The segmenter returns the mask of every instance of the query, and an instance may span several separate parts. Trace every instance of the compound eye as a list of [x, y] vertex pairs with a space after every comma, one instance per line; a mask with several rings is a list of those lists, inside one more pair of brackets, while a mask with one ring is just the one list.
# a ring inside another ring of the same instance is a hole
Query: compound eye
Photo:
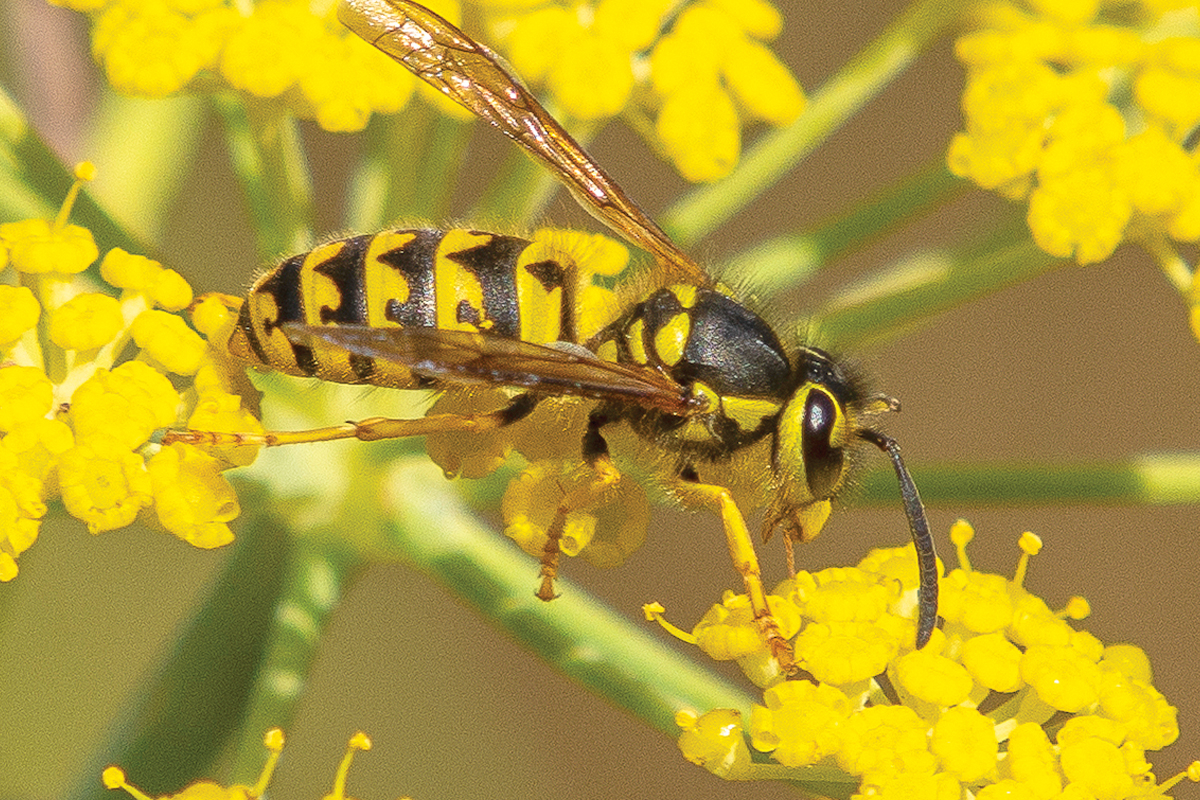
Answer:
[[806, 479], [812, 496], [818, 499], [825, 499], [832, 496], [840, 483], [845, 467], [844, 449], [833, 445], [834, 435], [842, 412], [833, 398], [824, 391], [813, 390], [806, 397], [801, 440]]

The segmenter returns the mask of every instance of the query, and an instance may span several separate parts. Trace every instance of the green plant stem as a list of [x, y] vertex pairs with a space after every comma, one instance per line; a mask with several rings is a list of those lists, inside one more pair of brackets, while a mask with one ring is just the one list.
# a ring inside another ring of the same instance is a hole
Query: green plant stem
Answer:
[[[1200, 453], [1148, 454], [1123, 463], [1054, 464], [1050, 463], [962, 464], [928, 465], [914, 467], [912, 471], [925, 503], [956, 507], [967, 505], [1015, 506], [1080, 504], [1133, 505], [1168, 505], [1200, 503]], [[888, 470], [876, 469], [864, 476], [863, 489], [857, 500], [867, 504], [893, 504], [898, 497], [894, 475]]]
[[865, 246], [877, 238], [915, 220], [927, 212], [944, 204], [970, 185], [950, 174], [941, 158], [935, 162], [922, 167], [868, 200], [859, 203], [851, 210], [833, 215], [809, 231], [784, 234], [764, 241], [728, 260], [717, 273], [734, 284], [746, 279], [758, 293], [771, 294], [801, 285], [825, 264]]
[[[293, 533], [283, 576], [282, 590], [270, 630], [264, 634], [267, 647], [242, 721], [231, 774], [238, 780], [247, 780], [260, 768], [264, 758], [262, 737], [270, 727], [288, 728], [304, 695], [309, 673], [324, 631], [347, 585], [362, 562], [354, 551], [332, 536], [297, 536]], [[243, 528], [238, 536], [256, 535]]]
[[877, 345], [928, 321], [937, 314], [1069, 263], [1040, 251], [1030, 240], [1022, 224], [1014, 222], [1007, 229], [996, 231], [988, 241], [955, 250], [931, 250], [912, 254], [902, 262], [890, 266], [868, 280], [850, 287], [832, 298], [814, 314], [821, 339], [831, 341], [849, 349]]
[[555, 668], [674, 739], [680, 733], [673, 716], [684, 707], [704, 711], [721, 706], [749, 711], [753, 698], [664, 646], [653, 628], [634, 625], [567, 581], [559, 581], [562, 597], [549, 604], [536, 599], [530, 583], [530, 558], [470, 514], [436, 467], [422, 456], [398, 461], [384, 480], [383, 489], [388, 540], [395, 554], [456, 592], [459, 597]]
[[875, 40], [813, 95], [805, 112], [789, 127], [764, 136], [744, 155], [739, 165], [730, 176], [713, 184], [694, 189], [664, 213], [659, 220], [666, 231], [684, 248], [689, 248], [722, 224], [793, 169], [796, 164], [913, 63], [920, 54], [934, 43], [963, 10], [964, 4], [947, 0], [920, 0], [908, 8]]
[[265, 512], [261, 496], [242, 495], [243, 507], [260, 511], [248, 515], [233, 552], [211, 592], [187, 627], [174, 640], [173, 648], [156, 674], [143, 684], [111, 728], [111, 739], [99, 748], [92, 763], [80, 771], [83, 777], [70, 796], [79, 800], [112, 800], [97, 778], [107, 764], [121, 764], [151, 796], [177, 792], [192, 781], [208, 773], [241, 722], [266, 645], [266, 631], [274, 618], [286, 560], [287, 542], [283, 529]]
[[257, 233], [260, 256], [267, 260], [306, 249], [312, 242], [312, 183], [295, 119], [281, 107], [272, 105], [246, 105], [238, 95], [229, 92], [213, 95], [213, 102], [222, 120], [234, 173], [242, 187], [254, 228]]

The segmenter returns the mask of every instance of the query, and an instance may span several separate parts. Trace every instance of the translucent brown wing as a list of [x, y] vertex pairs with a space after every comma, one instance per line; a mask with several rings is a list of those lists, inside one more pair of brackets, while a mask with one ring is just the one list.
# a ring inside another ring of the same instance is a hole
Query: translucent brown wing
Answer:
[[286, 323], [280, 327], [291, 342], [309, 346], [319, 342], [359, 355], [404, 366], [417, 375], [454, 384], [505, 385], [529, 389], [542, 394], [623, 400], [684, 417], [700, 409], [681, 385], [654, 369], [604, 361], [578, 345], [546, 346], [491, 334], [423, 327], [383, 328], [351, 324], [326, 326]]
[[499, 129], [548, 166], [583, 207], [630, 242], [650, 252], [674, 279], [695, 285], [708, 286], [712, 280], [671, 242], [665, 233], [608, 176], [503, 65], [498, 56], [428, 9], [406, 0], [340, 0], [337, 15], [348, 28], [448, 96]]

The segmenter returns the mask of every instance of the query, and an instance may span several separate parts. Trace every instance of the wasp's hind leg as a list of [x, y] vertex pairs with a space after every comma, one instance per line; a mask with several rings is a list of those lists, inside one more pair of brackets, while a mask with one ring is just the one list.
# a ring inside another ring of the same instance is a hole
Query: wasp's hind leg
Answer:
[[792, 648], [782, 633], [778, 622], [771, 613], [762, 580], [760, 567], [754, 545], [743, 516], [727, 487], [701, 482], [695, 470], [688, 465], [673, 484], [677, 494], [687, 504], [705, 506], [717, 512], [721, 518], [734, 568], [742, 576], [756, 624], [772, 656], [776, 659], [782, 672], [792, 675], [797, 669]]
[[535, 596], [545, 601], [553, 600], [557, 596], [553, 581], [557, 578], [561, 553], [561, 544], [567, 519], [570, 514], [590, 508], [601, 502], [608, 491], [616, 486], [621, 479], [621, 474], [612, 461], [607, 444], [600, 431], [601, 426], [613, 421], [608, 414], [598, 410], [589, 414], [588, 425], [583, 440], [582, 455], [585, 462], [593, 471], [592, 479], [583, 485], [565, 494], [560, 500], [554, 516], [546, 531], [548, 536], [541, 555], [540, 584]]
[[350, 439], [372, 441], [449, 432], [477, 433], [497, 429], [521, 420], [532, 412], [538, 400], [531, 394], [520, 394], [506, 406], [494, 411], [475, 414], [437, 414], [415, 419], [401, 419], [375, 417], [359, 421], [349, 421], [340, 425], [297, 431], [267, 431], [259, 433], [232, 433], [190, 430], [168, 431], [162, 435], [160, 442], [164, 445], [180, 442], [197, 445], [222, 446], [230, 447], [248, 445], [271, 446]]

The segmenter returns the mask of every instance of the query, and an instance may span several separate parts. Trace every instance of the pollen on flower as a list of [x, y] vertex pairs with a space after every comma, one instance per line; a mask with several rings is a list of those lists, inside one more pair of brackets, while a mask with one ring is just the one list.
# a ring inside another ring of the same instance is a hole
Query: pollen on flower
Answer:
[[[745, 733], [752, 749], [771, 755], [772, 764], [753, 763], [726, 777], [806, 780], [812, 767], [833, 763], [860, 780], [856, 797], [1035, 798], [1125, 798], [1164, 790], [1186, 778], [1183, 772], [1156, 786], [1145, 754], [1177, 739], [1176, 711], [1154, 687], [1144, 652], [1130, 645], [1107, 646], [1018, 585], [1025, 565], [1010, 579], [969, 568], [966, 549], [975, 532], [961, 519], [952, 532], [963, 565], [945, 578], [944, 624], [921, 651], [911, 650], [913, 627], [889, 609], [880, 618], [887, 630], [863, 621], [810, 622], [814, 607], [826, 615], [859, 607], [861, 599], [842, 608], [811, 603], [820, 581], [804, 572], [775, 591], [796, 600], [807, 624], [794, 641], [798, 665], [809, 673], [809, 680], [775, 678], [767, 684], [763, 704], [755, 706]], [[743, 737], [740, 717], [730, 709], [683, 716], [680, 746], [691, 760], [717, 773], [738, 748], [729, 736]], [[828, 570], [822, 575], [841, 575], [829, 584], [868, 586], [895, 563], [888, 551], [875, 551], [855, 569]], [[1041, 540], [1027, 533], [1019, 539], [1024, 561], [1041, 547]], [[701, 722], [712, 719], [722, 738], [701, 736]], [[891, 652], [876, 659], [875, 647]]]

